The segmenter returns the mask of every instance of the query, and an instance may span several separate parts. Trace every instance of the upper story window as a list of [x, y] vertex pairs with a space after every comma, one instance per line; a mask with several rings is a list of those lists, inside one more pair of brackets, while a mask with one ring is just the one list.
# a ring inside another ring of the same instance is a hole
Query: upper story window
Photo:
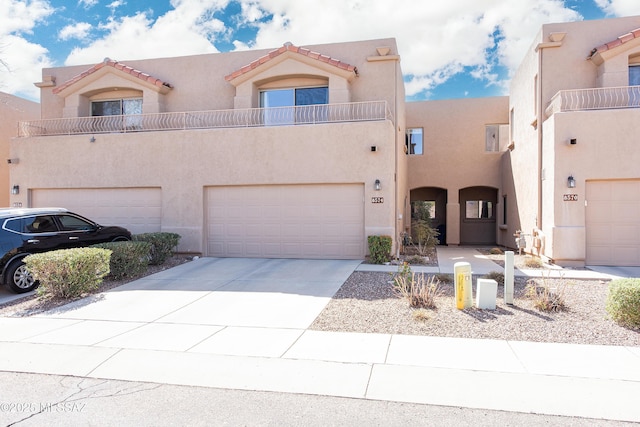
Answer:
[[91, 116], [127, 115], [142, 114], [142, 98], [135, 98], [131, 99], [119, 99], [115, 100], [93, 101], [91, 103]]
[[640, 64], [629, 65], [629, 86], [635, 86], [640, 85]]
[[264, 123], [268, 125], [278, 125], [299, 123], [299, 124], [320, 122], [327, 121], [327, 108], [316, 107], [312, 108], [285, 108], [288, 107], [296, 107], [322, 105], [328, 104], [328, 87], [324, 86], [322, 87], [295, 88], [264, 90], [260, 92], [260, 107], [272, 109], [264, 111]]
[[408, 128], [406, 131], [406, 153], [412, 155], [423, 155], [423, 128]]

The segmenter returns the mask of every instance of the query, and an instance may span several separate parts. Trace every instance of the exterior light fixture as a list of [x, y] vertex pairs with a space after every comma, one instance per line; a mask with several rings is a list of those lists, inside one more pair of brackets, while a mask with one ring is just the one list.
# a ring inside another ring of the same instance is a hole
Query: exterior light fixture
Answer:
[[92, 136], [89, 141], [90, 143], [94, 143], [96, 140], [97, 139], [93, 136]]
[[19, 185], [13, 185], [11, 189], [11, 194], [14, 195], [18, 195], [20, 190], [19, 187]]
[[374, 189], [377, 191], [381, 190], [381, 183], [379, 179], [376, 179], [374, 183]]
[[570, 175], [567, 180], [567, 187], [570, 188], [575, 188], [576, 186], [576, 182], [575, 178], [571, 175]]

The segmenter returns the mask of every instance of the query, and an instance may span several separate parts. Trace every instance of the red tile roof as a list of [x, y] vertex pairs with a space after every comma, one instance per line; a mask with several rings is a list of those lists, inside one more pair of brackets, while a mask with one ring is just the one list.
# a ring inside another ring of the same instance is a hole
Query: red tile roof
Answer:
[[250, 71], [286, 52], [291, 52], [309, 57], [315, 60], [332, 65], [341, 69], [355, 73], [357, 75], [358, 72], [356, 67], [341, 61], [308, 49], [296, 46], [290, 43], [286, 43], [281, 47], [271, 51], [265, 55], [259, 58], [247, 65], [224, 77], [226, 81], [230, 81]]
[[590, 56], [591, 57], [598, 53], [601, 53], [610, 49], [615, 48], [636, 38], [640, 38], [640, 28], [639, 28], [632, 31], [622, 35], [611, 41], [595, 48], [591, 51]]
[[85, 77], [105, 67], [109, 66], [156, 86], [161, 87], [174, 88], [171, 84], [163, 81], [150, 75], [108, 58], [107, 58], [102, 62], [97, 64], [86, 70], [80, 74], [75, 76], [61, 85], [53, 89], [53, 93], [56, 94], [76, 83]]

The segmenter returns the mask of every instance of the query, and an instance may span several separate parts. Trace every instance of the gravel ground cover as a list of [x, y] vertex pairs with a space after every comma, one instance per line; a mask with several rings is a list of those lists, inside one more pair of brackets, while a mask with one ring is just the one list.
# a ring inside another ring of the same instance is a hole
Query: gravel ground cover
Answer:
[[[415, 309], [397, 295], [394, 289], [392, 274], [375, 272], [354, 272], [309, 328], [314, 330], [419, 335], [545, 342], [640, 346], [640, 331], [621, 327], [607, 317], [605, 304], [608, 288], [608, 281], [586, 280], [558, 280], [546, 279], [550, 289], [564, 290], [566, 309], [558, 312], [541, 312], [534, 307], [532, 300], [525, 296], [526, 278], [516, 278], [513, 306], [503, 303], [503, 286], [498, 286], [498, 297], [496, 310], [482, 310], [474, 308], [459, 310], [455, 307], [453, 284], [442, 284], [442, 295], [437, 298], [437, 309], [426, 310], [427, 318], [414, 318]], [[474, 291], [478, 276], [473, 276]]]

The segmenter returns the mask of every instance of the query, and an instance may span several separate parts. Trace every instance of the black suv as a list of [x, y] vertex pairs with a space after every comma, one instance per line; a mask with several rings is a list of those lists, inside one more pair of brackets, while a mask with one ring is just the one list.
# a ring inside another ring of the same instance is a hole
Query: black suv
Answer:
[[93, 244], [116, 241], [131, 240], [131, 233], [125, 228], [113, 226], [102, 226], [90, 220], [61, 208], [8, 208], [0, 209], [0, 279], [12, 290], [17, 293], [22, 293], [30, 291], [36, 287], [37, 283], [25, 268], [23, 258], [29, 254], [75, 247], [88, 246]]

